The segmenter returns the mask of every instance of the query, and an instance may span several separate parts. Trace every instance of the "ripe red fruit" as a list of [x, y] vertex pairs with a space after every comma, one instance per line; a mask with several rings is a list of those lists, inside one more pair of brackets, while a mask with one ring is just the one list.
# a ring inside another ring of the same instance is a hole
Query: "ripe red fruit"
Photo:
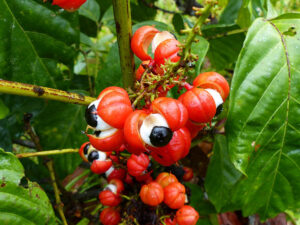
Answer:
[[115, 194], [119, 194], [124, 191], [124, 185], [122, 181], [122, 180], [115, 178], [114, 178], [109, 181], [109, 185], [114, 185], [116, 187], [116, 191]]
[[88, 134], [87, 135], [89, 139], [89, 140], [93, 147], [102, 151], [108, 152], [115, 151], [119, 150], [122, 145], [123, 145], [124, 141], [124, 139], [123, 130], [115, 129], [109, 129], [113, 132], [100, 132], [99, 135], [96, 131], [94, 135]]
[[109, 190], [104, 190], [99, 193], [99, 199], [102, 205], [109, 206], [115, 206], [119, 205], [121, 201], [121, 197], [118, 195]]
[[132, 154], [128, 160], [127, 163], [127, 169], [129, 174], [136, 177], [139, 176], [143, 175], [147, 172], [147, 168], [148, 168], [150, 162], [149, 158], [146, 154], [142, 153], [141, 154], [137, 156], [137, 155]]
[[173, 164], [179, 160], [185, 157], [189, 152], [190, 147], [191, 143], [191, 139], [189, 131], [185, 127], [173, 132], [173, 136], [171, 140], [168, 145], [162, 147], [156, 148], [148, 146], [149, 150], [152, 150], [151, 155], [158, 163], [164, 166], [169, 166]]
[[178, 225], [195, 225], [197, 222], [199, 218], [199, 215], [197, 211], [192, 207], [188, 205], [185, 205], [179, 209], [176, 213], [176, 218]]
[[142, 139], [139, 132], [142, 121], [146, 118], [148, 114], [143, 110], [137, 110], [135, 111], [129, 115], [125, 122], [124, 129], [124, 135], [127, 147], [127, 150], [131, 153], [138, 155], [145, 151], [146, 151], [145, 144]]
[[190, 120], [197, 123], [206, 123], [211, 121], [215, 115], [216, 113], [216, 105], [214, 99], [209, 92], [204, 89], [198, 88], [192, 88], [192, 89], [186, 92], [178, 98], [183, 104], [186, 108], [188, 112]]
[[122, 168], [114, 168], [113, 166], [107, 171], [106, 172], [106, 176], [109, 183], [112, 179], [115, 179], [124, 180], [126, 175], [126, 170]]
[[109, 125], [115, 128], [122, 129], [124, 125], [125, 121], [128, 116], [133, 110], [131, 106], [131, 103], [128, 94], [124, 89], [119, 87], [112, 86], [107, 88], [106, 88], [99, 94], [98, 98], [99, 102], [97, 110], [98, 114], [103, 120], [105, 122]]
[[80, 157], [86, 162], [88, 162], [87, 156], [88, 158], [88, 152], [90, 145], [90, 143], [88, 142], [84, 142], [86, 143], [82, 144], [79, 150]]
[[183, 180], [186, 181], [190, 181], [193, 177], [193, 172], [192, 168], [187, 167], [183, 167], [183, 169], [185, 172], [184, 177], [183, 175]]
[[158, 30], [152, 26], [142, 26], [135, 32], [131, 40], [131, 48], [135, 55], [139, 58], [144, 61], [146, 60], [150, 60], [152, 59], [151, 56], [148, 55], [147, 51], [149, 46], [152, 41], [154, 35], [160, 31]]
[[100, 222], [104, 225], [118, 225], [121, 219], [119, 211], [114, 208], [110, 207], [109, 208], [105, 208], [100, 214]]
[[193, 82], [193, 86], [196, 87], [200, 87], [204, 89], [213, 89], [219, 92], [223, 100], [224, 101], [225, 101], [229, 94], [229, 85], [225, 78], [221, 75], [215, 72], [206, 72], [198, 75]]
[[90, 168], [93, 173], [100, 174], [105, 173], [112, 165], [112, 161], [109, 159], [103, 161], [99, 160], [94, 160], [92, 163]]
[[196, 137], [201, 130], [207, 125], [205, 124], [198, 123], [198, 124], [193, 122], [190, 120], [188, 120], [186, 124], [186, 128], [190, 131], [191, 137], [192, 139]]
[[180, 208], [184, 205], [186, 198], [185, 191], [185, 187], [181, 184], [179, 182], [175, 182], [170, 184], [164, 188], [164, 203], [169, 207], [173, 209], [177, 209]]
[[179, 47], [180, 43], [175, 39], [167, 39], [159, 44], [156, 49], [154, 55], [154, 61], [159, 65], [165, 64], [165, 62], [168, 58], [171, 62], [176, 62], [180, 60], [180, 55], [179, 57], [177, 53], [178, 53], [180, 49]]
[[151, 183], [143, 185], [140, 192], [140, 197], [143, 202], [148, 205], [152, 206], [156, 206], [160, 204], [163, 201], [164, 197], [164, 192], [162, 187], [156, 182], [151, 182]]
[[164, 221], [165, 225], [177, 225], [176, 218], [171, 219], [170, 216], [169, 218], [165, 218]]
[[155, 181], [158, 183], [164, 188], [170, 184], [175, 182], [179, 182], [178, 181], [175, 175], [172, 174], [167, 172], [163, 172], [161, 173], [157, 176], [157, 177]]
[[152, 182], [153, 180], [152, 175], [151, 177], [151, 172], [147, 173], [143, 175], [135, 177], [135, 178], [138, 182], [148, 184]]
[[72, 12], [78, 9], [79, 8], [81, 8], [79, 7], [87, 1], [85, 0], [53, 0], [52, 4], [55, 5], [57, 5], [66, 10]]
[[177, 130], [185, 126], [186, 123], [188, 119], [188, 114], [187, 110], [183, 104], [179, 101], [178, 100], [166, 97], [159, 97], [154, 100], [151, 105], [152, 112], [161, 114], [166, 120], [168, 124], [170, 129], [173, 131]]

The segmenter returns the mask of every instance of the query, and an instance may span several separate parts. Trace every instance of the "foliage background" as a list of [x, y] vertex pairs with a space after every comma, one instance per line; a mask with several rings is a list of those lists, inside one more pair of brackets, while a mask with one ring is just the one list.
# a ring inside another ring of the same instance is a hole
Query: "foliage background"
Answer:
[[[209, 71], [214, 70], [224, 75], [230, 82], [232, 79], [230, 103], [219, 118], [228, 118], [226, 124], [226, 137], [219, 135], [212, 135], [206, 138], [204, 142], [214, 142], [213, 155], [208, 166], [209, 157], [203, 153], [196, 157], [197, 162], [186, 161], [192, 164], [200, 180], [197, 184], [190, 184], [193, 194], [193, 203], [203, 217], [199, 224], [215, 223], [215, 216], [217, 212], [241, 210], [244, 217], [258, 213], [262, 220], [273, 217], [284, 211], [294, 219], [299, 218], [300, 198], [300, 154], [299, 145], [300, 63], [300, 15], [290, 13], [299, 11], [300, 3], [296, 0], [220, 0], [216, 18], [202, 28], [202, 36], [192, 49], [199, 56], [199, 60], [190, 75], [195, 76], [201, 71]], [[111, 1], [89, 0], [76, 13], [69, 13], [40, 0], [0, 0], [0, 79], [15, 81], [60, 89], [85, 95], [95, 96], [104, 88], [111, 85], [122, 86], [119, 56], [116, 40], [116, 31]], [[0, 99], [0, 147], [6, 151], [15, 153], [36, 151], [28, 146], [29, 137], [24, 131], [23, 114], [28, 113], [33, 115], [32, 124], [39, 137], [44, 150], [71, 148], [78, 148], [87, 138], [80, 132], [85, 129], [84, 113], [85, 107], [81, 106], [25, 97], [1, 94]], [[45, 194], [33, 182], [38, 182], [46, 192], [51, 202], [54, 202], [53, 190], [48, 178], [49, 174], [40, 158], [22, 159], [21, 164], [9, 153], [1, 152], [0, 173], [4, 179], [5, 187], [0, 190], [1, 200], [11, 192], [12, 199], [7, 202], [0, 200], [1, 217], [0, 221], [10, 221], [9, 213], [20, 216], [27, 210], [26, 205], [21, 203], [20, 207], [5, 208], [14, 202], [18, 196], [36, 205], [37, 199], [30, 199], [33, 192], [42, 197], [40, 202], [46, 211], [41, 210], [35, 219], [31, 219], [34, 213], [20, 219], [25, 224], [43, 224], [47, 220], [50, 224], [57, 221]], [[84, 210], [87, 200], [94, 201], [95, 197], [83, 197], [101, 187], [102, 180], [90, 175], [82, 186], [76, 187], [77, 182], [89, 172], [77, 154], [66, 154], [53, 157], [55, 170], [60, 182], [67, 215], [71, 220], [76, 222], [93, 221], [99, 209], [94, 202], [92, 210]], [[139, 27], [148, 24], [154, 24], [159, 30], [168, 30], [176, 34], [181, 42], [186, 38], [179, 31], [186, 27], [191, 27], [195, 20], [190, 4], [200, 6], [202, 1], [165, 0], [131, 0], [133, 32]], [[76, 211], [71, 207], [74, 202], [80, 208], [81, 216], [76, 216]], [[195, 144], [194, 151], [202, 151], [204, 146]], [[26, 178], [25, 185], [18, 185], [25, 172]], [[204, 170], [198, 171], [202, 164], [206, 165]], [[136, 66], [141, 62], [135, 57]], [[50, 210], [49, 218], [44, 215]], [[168, 95], [176, 95], [175, 90]], [[205, 171], [208, 165], [205, 181]]]

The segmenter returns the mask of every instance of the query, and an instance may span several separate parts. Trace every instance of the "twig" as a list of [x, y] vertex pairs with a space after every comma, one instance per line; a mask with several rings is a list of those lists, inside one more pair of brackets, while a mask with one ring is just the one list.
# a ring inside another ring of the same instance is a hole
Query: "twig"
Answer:
[[[44, 158], [44, 161], [49, 171], [50, 176], [52, 185], [53, 186], [56, 202], [56, 208], [62, 220], [64, 225], [68, 225], [68, 224], [63, 211], [63, 204], [61, 200], [59, 195], [60, 191], [59, 190], [56, 182], [54, 169], [53, 167], [53, 163], [52, 159], [46, 158]], [[31, 125], [30, 121], [32, 117], [32, 114], [25, 114], [24, 117], [25, 130], [28, 134], [34, 143], [36, 147], [37, 151], [42, 152], [43, 150], [42, 146], [41, 146], [39, 138]]]
[[38, 156], [42, 156], [55, 155], [71, 153], [78, 153], [78, 149], [63, 149], [61, 150], [54, 150], [44, 151], [34, 152], [24, 153], [16, 154], [16, 157], [19, 158], [33, 157]]
[[125, 88], [131, 87], [134, 82], [134, 62], [133, 53], [131, 50], [130, 41], [132, 35], [131, 18], [130, 4], [130, 0], [113, 0], [114, 17], [115, 19], [117, 35], [119, 49], [121, 69], [123, 77], [123, 84]]
[[88, 105], [93, 101], [97, 99], [91, 97], [69, 92], [50, 88], [28, 84], [21, 83], [17, 82], [2, 80], [0, 80], [0, 93], [12, 94], [15, 95], [26, 96], [45, 99], [52, 100], [83, 105]]

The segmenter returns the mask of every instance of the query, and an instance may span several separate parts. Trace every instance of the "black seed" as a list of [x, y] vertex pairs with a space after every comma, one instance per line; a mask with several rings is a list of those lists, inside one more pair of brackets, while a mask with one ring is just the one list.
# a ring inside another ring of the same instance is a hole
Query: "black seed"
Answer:
[[99, 157], [99, 153], [97, 151], [93, 151], [89, 153], [91, 154], [88, 155], [88, 160], [89, 162], [93, 162], [93, 161], [98, 159]]
[[172, 139], [173, 133], [170, 128], [165, 127], [161, 126], [155, 126], [152, 130], [150, 136], [150, 140], [152, 145], [156, 147], [161, 147], [167, 145], [170, 141]]
[[167, 172], [171, 172], [174, 176], [175, 175], [178, 180], [179, 181], [181, 182], [185, 173], [185, 171], [184, 171], [182, 166], [171, 165], [173, 166], [166, 167], [165, 171]]
[[87, 144], [86, 144], [83, 150], [84, 154], [86, 155], [88, 152], [89, 146], [90, 148], [90, 143], [89, 143]]
[[85, 112], [85, 117], [87, 124], [93, 127], [96, 127], [97, 125], [97, 111], [95, 105], [91, 105], [93, 106], [88, 107]]
[[223, 104], [221, 104], [217, 107], [215, 116], [218, 116], [223, 110]]
[[94, 135], [96, 135], [96, 137], [99, 137], [101, 133], [101, 131], [96, 131], [95, 130]]

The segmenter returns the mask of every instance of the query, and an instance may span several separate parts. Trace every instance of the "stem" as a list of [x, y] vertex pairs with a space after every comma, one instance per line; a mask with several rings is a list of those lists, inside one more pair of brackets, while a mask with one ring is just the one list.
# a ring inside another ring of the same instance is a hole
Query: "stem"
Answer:
[[123, 84], [125, 88], [133, 86], [134, 81], [134, 60], [130, 45], [130, 41], [132, 34], [131, 19], [130, 4], [130, 0], [113, 0], [114, 17], [115, 19], [117, 35], [119, 49], [121, 69], [123, 77]]
[[197, 20], [188, 36], [185, 45], [184, 43], [183, 56], [183, 60], [186, 60], [190, 51], [191, 47], [196, 35], [200, 32], [202, 24], [204, 23], [209, 16], [210, 15], [210, 11], [213, 6], [213, 4], [208, 4], [204, 7], [206, 8], [199, 9], [201, 10], [201, 14], [199, 18]]
[[[44, 160], [44, 164], [45, 163], [49, 171], [50, 176], [55, 196], [56, 202], [56, 207], [59, 214], [61, 218], [64, 225], [68, 225], [67, 221], [64, 214], [63, 208], [63, 204], [59, 196], [60, 192], [57, 185], [55, 177], [55, 171], [54, 173], [53, 163], [52, 159], [46, 158], [45, 156]], [[30, 121], [32, 117], [32, 115], [30, 114], [25, 114], [24, 116], [25, 130], [27, 132], [31, 139], [34, 143], [36, 147], [37, 151], [42, 152], [43, 150], [42, 146], [41, 146], [39, 138], [31, 125]]]
[[88, 105], [93, 101], [97, 99], [88, 96], [84, 96], [80, 94], [72, 93], [65, 91], [39, 86], [10, 81], [2, 80], [0, 80], [0, 93], [12, 94], [15, 95], [26, 96], [45, 99], [52, 100], [83, 105]]
[[61, 154], [74, 153], [78, 153], [78, 149], [63, 149], [61, 150], [57, 150], [41, 151], [37, 152], [21, 153], [16, 155], [17, 158], [23, 158], [30, 157], [41, 156], [56, 155]]

